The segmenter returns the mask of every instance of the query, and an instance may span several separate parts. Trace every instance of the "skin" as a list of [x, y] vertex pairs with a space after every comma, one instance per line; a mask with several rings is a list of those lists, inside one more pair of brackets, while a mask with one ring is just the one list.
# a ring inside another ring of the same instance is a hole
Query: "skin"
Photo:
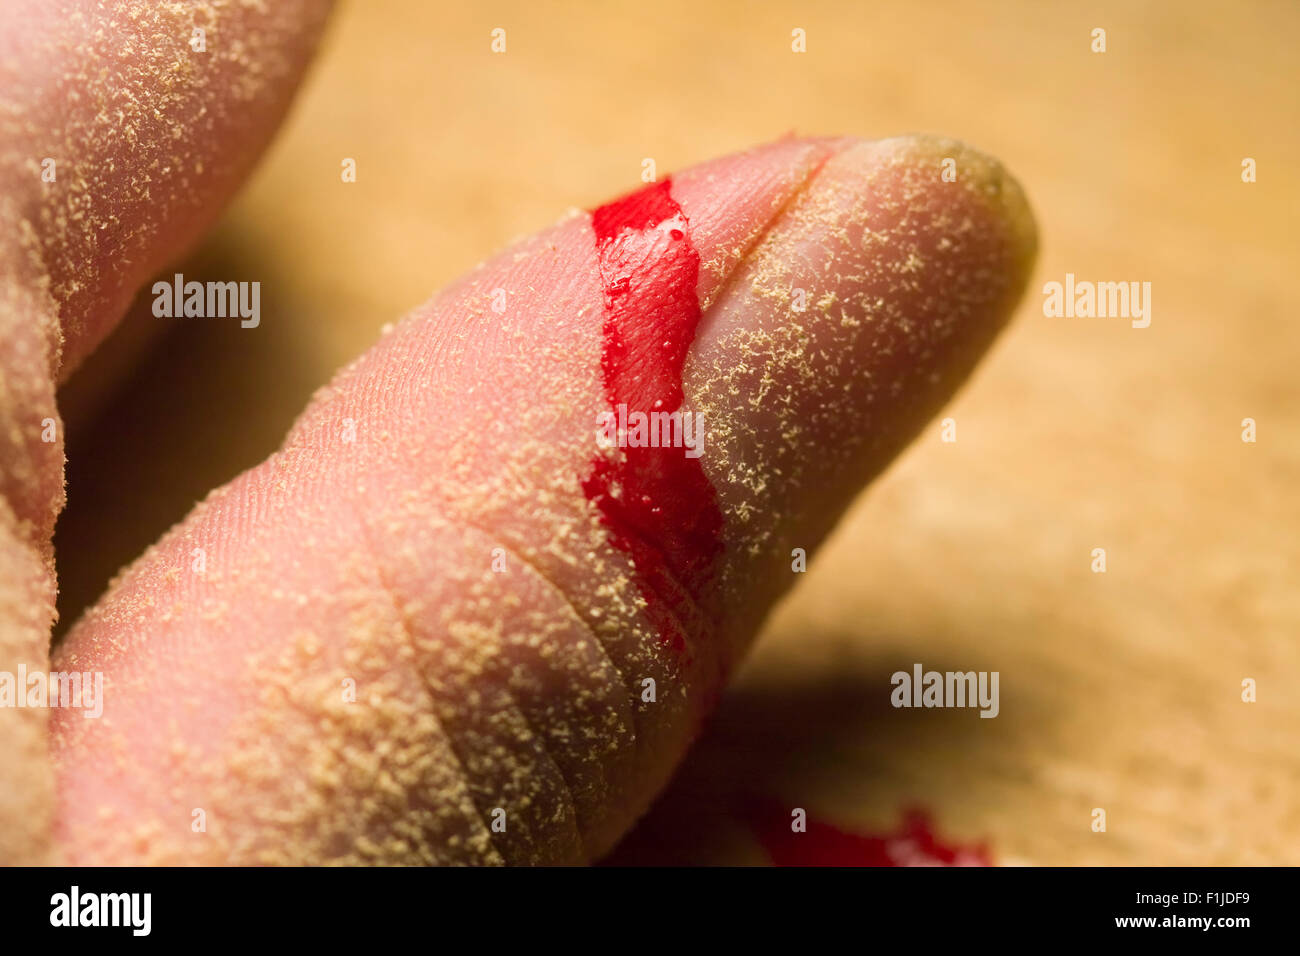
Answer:
[[[951, 140], [790, 139], [688, 169], [671, 180], [702, 263], [696, 291], [704, 314], [682, 378], [687, 407], [704, 413], [710, 431], [702, 463], [725, 519], [720, 598], [687, 656], [665, 647], [647, 617], [629, 558], [613, 545], [580, 486], [593, 454], [600, 385], [602, 289], [590, 214], [574, 213], [496, 256], [415, 311], [318, 393], [274, 456], [217, 491], [120, 576], [60, 645], [51, 668], [105, 673], [104, 719], [61, 708], [50, 713], [51, 775], [36, 743], [22, 753], [22, 778], [36, 782], [12, 808], [28, 836], [0, 849], [0, 857], [92, 863], [579, 863], [599, 858], [636, 819], [667, 780], [772, 604], [792, 582], [791, 549], [813, 551], [863, 484], [880, 471], [952, 393], [1008, 318], [1033, 263], [1035, 231], [1021, 191], [996, 163]], [[52, 593], [46, 528], [14, 524], [0, 569], [20, 590], [8, 603], [6, 666], [41, 642], [41, 615], [17, 624]], [[89, 342], [126, 299], [95, 297], [84, 309], [70, 293], [59, 323]], [[50, 506], [56, 462], [36, 460], [5, 497]], [[58, 362], [9, 405], [15, 422], [52, 397]], [[56, 285], [10, 267], [34, 311]], [[956, 159], [957, 182], [941, 180], [943, 159]], [[491, 308], [496, 289], [506, 290], [505, 312]]]
[[[323, 0], [283, 0], [263, 7], [234, 0], [187, 3], [9, 0], [0, 13], [0, 343], [0, 634], [0, 671], [45, 670], [56, 590], [51, 535], [63, 501], [63, 429], [55, 396], [57, 387], [118, 321], [138, 286], [202, 235], [261, 153], [287, 109], [329, 10]], [[46, 752], [46, 712], [34, 709], [0, 709], [0, 862], [39, 862], [52, 859], [51, 814], [53, 783]], [[207, 31], [208, 52], [196, 54], [188, 44], [195, 25]], [[42, 181], [42, 160], [54, 159], [54, 182]]]

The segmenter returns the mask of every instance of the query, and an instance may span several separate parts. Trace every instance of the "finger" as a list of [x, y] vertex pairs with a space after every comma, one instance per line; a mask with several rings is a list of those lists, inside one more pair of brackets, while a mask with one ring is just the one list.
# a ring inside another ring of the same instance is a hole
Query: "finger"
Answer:
[[[665, 782], [771, 602], [788, 586], [790, 549], [814, 546], [860, 485], [882, 467], [954, 389], [1006, 319], [1027, 276], [1036, 240], [1021, 191], [996, 164], [951, 141], [790, 140], [701, 166], [588, 214], [574, 214], [485, 264], [414, 313], [317, 396], [275, 456], [216, 492], [122, 576], [61, 646], [59, 666], [106, 673], [102, 721], [60, 710], [53, 727], [59, 778], [58, 833], [74, 859], [86, 862], [578, 862], [605, 852]], [[704, 413], [706, 437], [672, 447], [604, 447], [596, 440], [599, 415], [622, 404], [627, 412]], [[944, 158], [956, 159], [957, 182], [942, 181]]]
[[[51, 533], [63, 501], [63, 437], [54, 390], [119, 319], [138, 285], [168, 260], [180, 254], [208, 225], [263, 148], [286, 108], [328, 9], [325, 0], [258, 5], [232, 2], [174, 3], [19, 0], [6, 4], [0, 25], [0, 457], [0, 563], [7, 572], [0, 596], [0, 674], [45, 673], [55, 594]], [[48, 848], [50, 777], [43, 758], [45, 719], [42, 708], [0, 708], [0, 775], [10, 790], [0, 801], [0, 862], [38, 861]]]
[[59, 369], [65, 377], [101, 339], [145, 279], [185, 249], [209, 226], [278, 127], [320, 33], [330, 3], [324, 0], [255, 5], [225, 0], [160, 4], [133, 0], [93, 4], [75, 0], [21, 0], [6, 11], [0, 181], [4, 194], [14, 199], [28, 246], [44, 267], [64, 338]]

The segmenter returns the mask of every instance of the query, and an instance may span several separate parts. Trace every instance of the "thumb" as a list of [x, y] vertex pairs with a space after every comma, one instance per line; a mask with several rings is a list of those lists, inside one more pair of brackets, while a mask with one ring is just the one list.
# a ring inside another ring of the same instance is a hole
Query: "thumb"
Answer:
[[[103, 720], [56, 709], [53, 724], [59, 786], [58, 835], [75, 863], [580, 862], [601, 856], [640, 814], [669, 776], [770, 605], [790, 583], [790, 550], [816, 545], [860, 486], [882, 468], [951, 393], [1006, 319], [1032, 264], [1035, 232], [1020, 190], [995, 163], [950, 140], [790, 140], [706, 164], [589, 213], [575, 213], [483, 265], [413, 314], [318, 395], [275, 455], [214, 494], [119, 578], [59, 649], [59, 667], [104, 674]], [[946, 158], [956, 159], [957, 181], [940, 176]]]

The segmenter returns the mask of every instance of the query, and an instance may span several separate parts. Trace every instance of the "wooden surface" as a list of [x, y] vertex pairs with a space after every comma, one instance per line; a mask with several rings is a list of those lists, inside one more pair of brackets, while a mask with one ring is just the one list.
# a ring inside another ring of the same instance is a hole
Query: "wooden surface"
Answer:
[[[137, 308], [105, 355], [70, 388], [69, 509], [58, 531], [65, 623], [101, 591], [108, 577], [215, 486], [270, 453], [311, 392], [393, 320], [510, 239], [637, 184], [643, 157], [665, 171], [787, 133], [949, 133], [1000, 157], [1023, 183], [1038, 214], [1042, 247], [1036, 280], [1014, 324], [953, 406], [958, 441], [942, 443], [937, 422], [860, 500], [777, 615], [678, 781], [616, 858], [627, 861], [762, 862], [762, 852], [730, 808], [758, 793], [857, 831], [891, 830], [906, 806], [928, 807], [943, 836], [987, 843], [996, 861], [1042, 864], [1300, 863], [1300, 649], [1300, 392], [1297, 388], [1300, 112], [1295, 47], [1300, 11], [1293, 3], [931, 4], [495, 4], [476, 10], [413, 1], [345, 4], [284, 135], [217, 231], [183, 268], [189, 278], [259, 279], [263, 285], [261, 329], [177, 327], [105, 401], [93, 381], [159, 321]], [[889, 674], [918, 662], [937, 670], [999, 670], [1001, 716], [981, 721], [973, 711], [891, 709]], [[1136, 330], [1123, 319], [1044, 318], [1039, 288], [1069, 271], [1086, 280], [1152, 282], [1152, 325]], [[341, 158], [357, 159], [358, 183], [340, 184]], [[491, 28], [507, 29], [507, 53], [489, 52]], [[1240, 181], [1242, 157], [1258, 160], [1258, 183]], [[1107, 29], [1107, 53], [1090, 52], [1092, 28]], [[807, 30], [807, 54], [790, 52], [793, 28]], [[1244, 417], [1258, 421], [1258, 442], [1240, 441]], [[1258, 703], [1241, 702], [1242, 679], [1257, 681]], [[1096, 547], [1107, 549], [1107, 573], [1089, 571]], [[1107, 810], [1107, 832], [1092, 833], [1092, 809]]]

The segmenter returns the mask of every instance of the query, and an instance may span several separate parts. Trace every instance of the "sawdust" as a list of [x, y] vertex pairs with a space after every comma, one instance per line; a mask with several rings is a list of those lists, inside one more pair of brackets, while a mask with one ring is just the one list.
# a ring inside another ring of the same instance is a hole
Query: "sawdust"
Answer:
[[[182, 251], [164, 244], [190, 242], [253, 161], [247, 144], [263, 138], [253, 130], [279, 112], [329, 5], [315, 0], [266, 6], [241, 0], [160, 3], [135, 0], [85, 8], [85, 4], [51, 4], [39, 13], [41, 27], [23, 29], [23, 47], [6, 48], [0, 60], [0, 187], [19, 204], [4, 227], [24, 229], [34, 236], [49, 294], [57, 305], [67, 349], [52, 356], [64, 376], [94, 347], [149, 273]], [[196, 28], [204, 30], [206, 49], [197, 53], [190, 43]], [[55, 181], [42, 181], [44, 160], [54, 160]]]
[[[665, 781], [716, 694], [709, 663], [685, 670], [649, 627], [630, 561], [612, 545], [579, 484], [599, 403], [595, 275], [571, 268], [593, 241], [587, 223], [571, 220], [507, 251], [398, 325], [316, 396], [275, 457], [206, 501], [123, 576], [67, 640], [136, 663], [165, 649], [184, 671], [191, 624], [208, 604], [256, 599], [262, 617], [297, 622], [293, 636], [249, 655], [240, 670], [259, 695], [237, 713], [215, 752], [179, 739], [144, 776], [167, 778], [177, 788], [159, 813], [106, 836], [95, 812], [81, 815], [77, 837], [109, 847], [109, 857], [157, 862], [294, 863], [550, 863], [587, 861], [606, 851]], [[922, 415], [962, 371], [961, 361], [935, 360], [965, 325], [995, 328], [1010, 285], [997, 278], [1013, 263], [1007, 250], [945, 262], [918, 239], [941, 231], [957, 250], [976, 227], [933, 201], [918, 158], [902, 151], [875, 171], [881, 188], [845, 210], [843, 190], [817, 180], [798, 195], [742, 265], [716, 308], [741, 295], [776, 304], [781, 322], [743, 327], [723, 339], [721, 354], [700, 356], [689, 393], [712, 422], [708, 460], [732, 535], [725, 579], [737, 620], [719, 623], [736, 654], [782, 587], [765, 587], [764, 571], [796, 528], [807, 530], [808, 498], [858, 481], [916, 422], [898, 398], [922, 381], [932, 392], [914, 403]], [[194, 544], [221, 541], [213, 575], [161, 617], [152, 597]], [[168, 686], [173, 714], [229, 688], [172, 688], [165, 676], [136, 664], [117, 689], [127, 699], [146, 699]], [[487, 304], [494, 288], [547, 289], [542, 312], [491, 312]], [[785, 296], [800, 269], [820, 289], [809, 314], [789, 320]], [[903, 311], [896, 300], [918, 293], [918, 276], [943, 293], [943, 308]], [[349, 417], [363, 423], [356, 443], [343, 448], [333, 436]], [[207, 807], [209, 828], [199, 836], [187, 830], [189, 805]], [[443, 404], [454, 394], [474, 419], [447, 421]], [[988, 180], [971, 163], [973, 184], [959, 187], [986, 201]], [[538, 401], [513, 402], [515, 375], [529, 382]], [[840, 244], [814, 263], [798, 246]], [[330, 561], [310, 574], [295, 565], [317, 552]], [[659, 688], [655, 704], [639, 698], [646, 678]], [[345, 680], [356, 681], [357, 701], [339, 698]], [[489, 569], [496, 548], [510, 572]]]

